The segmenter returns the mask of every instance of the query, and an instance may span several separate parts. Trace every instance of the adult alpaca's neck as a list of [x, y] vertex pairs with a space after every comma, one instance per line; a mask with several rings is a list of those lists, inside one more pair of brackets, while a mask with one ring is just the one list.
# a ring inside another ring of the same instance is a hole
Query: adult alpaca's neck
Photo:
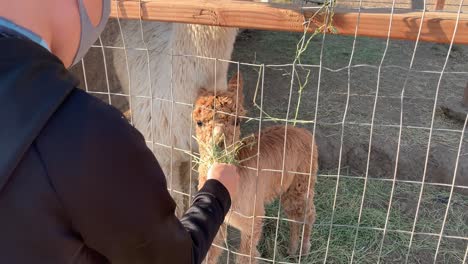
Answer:
[[[238, 30], [234, 28], [228, 28], [189, 24], [174, 24], [171, 38], [173, 41], [171, 47], [174, 51], [181, 52], [187, 52], [183, 54], [190, 55], [208, 56], [211, 58], [222, 58], [227, 56], [223, 55], [227, 53], [230, 55], [232, 51], [235, 38]], [[210, 50], [206, 48], [210, 46]]]
[[238, 29], [188, 24], [174, 24], [171, 39], [171, 47], [174, 55], [182, 55], [197, 56], [197, 59], [187, 61], [181, 60], [178, 66], [186, 69], [183, 74], [191, 76], [186, 78], [193, 82], [194, 87], [211, 87], [215, 86], [218, 91], [226, 90], [227, 86], [227, 74], [229, 63], [220, 61], [213, 60], [213, 58], [222, 59], [230, 59], [232, 52], [237, 32]]

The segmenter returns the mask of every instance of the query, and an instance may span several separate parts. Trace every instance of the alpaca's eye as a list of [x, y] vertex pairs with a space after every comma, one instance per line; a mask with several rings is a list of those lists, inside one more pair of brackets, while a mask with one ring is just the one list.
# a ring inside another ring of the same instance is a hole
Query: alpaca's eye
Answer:
[[197, 121], [197, 126], [201, 127], [202, 125], [203, 127], [203, 122], [201, 121]]

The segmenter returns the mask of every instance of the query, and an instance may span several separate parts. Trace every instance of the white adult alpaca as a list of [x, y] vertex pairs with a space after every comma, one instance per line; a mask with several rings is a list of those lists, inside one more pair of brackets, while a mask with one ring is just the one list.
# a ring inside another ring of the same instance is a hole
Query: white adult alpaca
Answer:
[[[192, 105], [197, 97], [199, 89], [203, 87], [215, 87], [220, 91], [227, 90], [227, 73], [229, 64], [209, 58], [230, 60], [237, 32], [237, 29], [184, 24], [153, 22], [143, 22], [141, 30], [140, 21], [126, 21], [120, 20], [124, 36], [127, 56], [122, 52], [113, 55], [113, 64], [120, 82], [129, 84], [131, 96], [131, 113], [133, 122], [136, 128], [140, 130], [147, 140], [177, 148], [173, 149], [159, 146], [155, 149], [155, 155], [168, 178], [168, 185], [176, 192], [174, 196], [178, 205], [177, 214], [182, 213], [187, 205], [182, 196], [177, 195], [177, 191], [188, 193], [190, 188], [189, 177], [189, 156], [177, 149], [190, 150], [192, 138], [191, 121]], [[186, 169], [181, 171], [182, 163], [187, 163]], [[148, 48], [148, 53], [144, 50], [131, 48]], [[144, 42], [141, 40], [143, 31]]]

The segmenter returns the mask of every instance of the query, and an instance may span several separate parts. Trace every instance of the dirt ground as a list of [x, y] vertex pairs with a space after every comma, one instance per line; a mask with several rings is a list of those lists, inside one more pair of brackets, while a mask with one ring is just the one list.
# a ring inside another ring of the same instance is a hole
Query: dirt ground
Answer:
[[[308, 84], [302, 90], [298, 119], [310, 121], [315, 119], [315, 125], [310, 123], [298, 123], [313, 131], [315, 126], [317, 142], [319, 146], [320, 172], [316, 202], [324, 206], [317, 206], [319, 225], [329, 223], [338, 171], [350, 181], [341, 180], [339, 191], [347, 190], [356, 202], [353, 206], [345, 203], [336, 207], [337, 212], [347, 207], [353, 208], [352, 216], [342, 215], [346, 225], [356, 225], [365, 176], [376, 185], [375, 192], [386, 193], [380, 204], [368, 208], [380, 208], [379, 215], [387, 210], [392, 181], [380, 181], [394, 179], [410, 182], [398, 182], [399, 186], [405, 185], [401, 192], [395, 191], [394, 203], [398, 208], [398, 217], [406, 219], [402, 222], [396, 222], [393, 228], [410, 231], [423, 176], [428, 183], [451, 184], [456, 175], [456, 203], [452, 201], [452, 209], [460, 213], [452, 218], [454, 230], [446, 231], [455, 236], [468, 237], [468, 201], [466, 196], [468, 183], [468, 132], [464, 136], [456, 174], [455, 170], [463, 122], [446, 117], [441, 107], [447, 103], [451, 104], [462, 98], [463, 90], [468, 81], [468, 47], [456, 45], [451, 48], [444, 74], [441, 74], [449, 49], [448, 45], [420, 43], [417, 49], [412, 71], [408, 71], [414, 48], [415, 42], [391, 40], [387, 48], [385, 40], [365, 38], [358, 38], [353, 52], [353, 37], [325, 35], [321, 61], [322, 35], [313, 39], [301, 62], [309, 66], [296, 67], [300, 79], [304, 82], [309, 71]], [[274, 117], [284, 119], [290, 104], [289, 119], [294, 117], [299, 97], [297, 79], [291, 84], [292, 66], [282, 64], [292, 64], [300, 34], [247, 30], [238, 36], [232, 61], [265, 65], [263, 90], [257, 84], [259, 77], [259, 67], [244, 65], [239, 66], [245, 80], [244, 90], [249, 116], [258, 118], [260, 113], [253, 103], [255, 91], [263, 92], [263, 107], [265, 112]], [[450, 191], [448, 186], [426, 186], [423, 197], [428, 197], [421, 210], [428, 212], [421, 216], [429, 224], [420, 227], [421, 232], [439, 232]], [[93, 48], [85, 59], [88, 89], [103, 94], [94, 94], [104, 100], [108, 100], [106, 79], [101, 48]], [[321, 262], [329, 229], [318, 229], [314, 233], [315, 244], [313, 250], [317, 256], [302, 263]], [[463, 255], [467, 242], [456, 240], [448, 248], [456, 253], [454, 258], [445, 258], [439, 263], [449, 263]], [[111, 69], [112, 65], [106, 63], [111, 93], [126, 92]], [[416, 252], [415, 263], [426, 263], [431, 261], [434, 243], [429, 248]], [[345, 263], [351, 250], [339, 247], [331, 263]], [[122, 110], [128, 109], [127, 97], [111, 95], [112, 104]], [[262, 244], [262, 257], [271, 258], [271, 237], [265, 235]], [[258, 121], [253, 121], [242, 124], [244, 133], [258, 131]], [[402, 261], [396, 251], [390, 251], [387, 263], [398, 263]], [[81, 64], [72, 70], [84, 84]], [[271, 230], [276, 224], [266, 222], [264, 229]], [[369, 219], [385, 219], [384, 215], [379, 217], [369, 213]], [[364, 254], [364, 258], [379, 253], [372, 251]], [[108, 62], [113, 53], [106, 50], [106, 58]], [[232, 64], [231, 73], [237, 71], [237, 64]], [[294, 261], [283, 255], [280, 261]], [[261, 125], [266, 126], [273, 124], [267, 120]], [[383, 229], [382, 223], [371, 225]], [[376, 260], [371, 258], [363, 263], [372, 263]], [[401, 116], [403, 128], [399, 137]], [[346, 238], [352, 243], [354, 236]], [[269, 209], [274, 214], [274, 205]]]

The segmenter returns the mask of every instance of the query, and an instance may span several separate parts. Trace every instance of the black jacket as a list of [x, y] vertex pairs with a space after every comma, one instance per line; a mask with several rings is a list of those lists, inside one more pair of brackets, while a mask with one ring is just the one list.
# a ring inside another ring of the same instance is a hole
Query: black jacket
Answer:
[[147, 147], [142, 135], [128, 123], [116, 109], [75, 88], [77, 84], [57, 58], [35, 43], [13, 38], [0, 38], [0, 263], [17, 264], [43, 263], [48, 264], [80, 263], [84, 264], [107, 263], [201, 263], [230, 206], [230, 199], [227, 191], [218, 181], [210, 180], [195, 197], [192, 206], [180, 221], [174, 216], [175, 204], [167, 190], [165, 177], [152, 153]]

